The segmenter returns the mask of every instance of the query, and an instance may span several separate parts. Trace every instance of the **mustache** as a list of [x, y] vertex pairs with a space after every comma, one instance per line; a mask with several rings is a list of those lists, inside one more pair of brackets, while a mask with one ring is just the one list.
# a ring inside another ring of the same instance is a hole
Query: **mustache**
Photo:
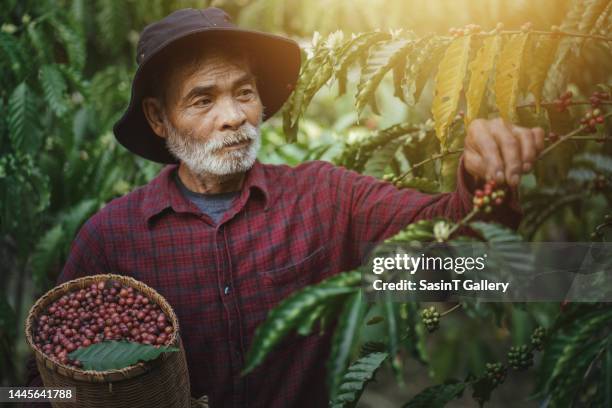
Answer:
[[184, 150], [200, 149], [202, 154], [211, 155], [216, 153], [222, 150], [229, 145], [248, 141], [252, 142], [257, 140], [260, 135], [260, 128], [262, 121], [262, 116], [261, 114], [256, 125], [246, 122], [236, 130], [228, 130], [221, 132], [217, 131], [211, 135], [210, 139], [203, 141], [199, 140], [194, 133], [194, 128], [187, 132], [181, 132], [173, 126], [164, 114], [162, 119], [168, 131], [168, 138], [167, 143], [171, 143], [177, 149], [179, 145]]
[[230, 145], [249, 141], [253, 141], [258, 137], [259, 127], [251, 125], [250, 123], [246, 123], [238, 129], [234, 131], [228, 131], [224, 134], [213, 138], [207, 142], [207, 146], [210, 151], [218, 151]]

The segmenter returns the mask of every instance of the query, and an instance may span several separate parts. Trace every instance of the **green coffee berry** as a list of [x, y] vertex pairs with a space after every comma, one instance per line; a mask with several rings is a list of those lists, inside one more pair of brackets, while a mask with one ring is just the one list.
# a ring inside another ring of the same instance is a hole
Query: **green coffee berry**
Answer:
[[507, 367], [498, 361], [497, 363], [486, 363], [486, 376], [493, 386], [497, 386], [501, 384], [505, 381], [507, 374]]
[[542, 327], [537, 327], [532, 334], [531, 339], [531, 344], [535, 350], [541, 351], [543, 348], [543, 344], [545, 340], [546, 334], [546, 330]]
[[520, 371], [525, 370], [530, 367], [533, 363], [533, 354], [530, 349], [526, 344], [521, 346], [515, 346], [511, 347], [508, 353], [508, 360], [509, 366], [515, 370]]
[[425, 326], [430, 333], [438, 329], [439, 325], [440, 315], [435, 308], [436, 307], [431, 306], [431, 307], [423, 309], [421, 312], [422, 321]]

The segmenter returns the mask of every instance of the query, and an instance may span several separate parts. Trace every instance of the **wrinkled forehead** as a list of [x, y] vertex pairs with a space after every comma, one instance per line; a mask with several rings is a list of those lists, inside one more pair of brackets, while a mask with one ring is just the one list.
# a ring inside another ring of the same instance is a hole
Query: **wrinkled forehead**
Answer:
[[251, 67], [250, 60], [245, 53], [234, 52], [215, 49], [193, 55], [188, 59], [181, 61], [173, 69], [169, 79], [172, 86], [179, 97], [187, 93], [194, 86], [210, 86], [227, 87], [232, 85], [238, 81], [244, 82], [246, 77], [252, 80], [255, 84], [255, 77]]

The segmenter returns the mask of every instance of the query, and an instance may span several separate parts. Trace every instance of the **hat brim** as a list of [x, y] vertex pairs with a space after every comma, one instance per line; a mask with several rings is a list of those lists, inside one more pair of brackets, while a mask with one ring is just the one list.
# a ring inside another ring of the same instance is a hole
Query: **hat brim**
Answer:
[[215, 27], [198, 29], [162, 45], [155, 53], [146, 57], [140, 64], [135, 74], [132, 85], [130, 102], [126, 111], [113, 127], [113, 131], [118, 141], [130, 151], [145, 158], [156, 162], [169, 164], [179, 162], [167, 149], [165, 139], [156, 135], [149, 125], [142, 110], [142, 100], [146, 87], [145, 80], [155, 57], [161, 51], [166, 49], [177, 41], [186, 41], [215, 38], [228, 40], [237, 39], [247, 42], [251, 45], [257, 68], [255, 74], [260, 98], [264, 107], [263, 120], [267, 120], [279, 110], [292, 92], [298, 78], [301, 63], [300, 48], [296, 42], [287, 38], [262, 32], [232, 27]]

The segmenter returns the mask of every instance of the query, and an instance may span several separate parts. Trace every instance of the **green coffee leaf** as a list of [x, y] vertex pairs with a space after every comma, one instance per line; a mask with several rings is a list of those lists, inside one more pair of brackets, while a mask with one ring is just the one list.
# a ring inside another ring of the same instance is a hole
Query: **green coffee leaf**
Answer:
[[362, 324], [366, 309], [366, 305], [361, 292], [357, 292], [349, 298], [345, 305], [339, 318], [339, 322], [333, 337], [330, 357], [328, 361], [328, 383], [330, 390], [330, 394], [332, 399], [336, 397], [339, 386], [343, 380], [342, 376], [350, 360], [351, 353], [358, 339], [360, 328]]
[[266, 320], [257, 328], [251, 345], [246, 357], [245, 367], [242, 371], [243, 375], [251, 371], [263, 361], [266, 356], [282, 339], [294, 329], [301, 328], [303, 333], [305, 317], [309, 315], [322, 304], [328, 304], [343, 296], [356, 292], [362, 276], [359, 272], [345, 272], [331, 277], [316, 285], [309, 286], [294, 293], [279, 303], [274, 309], [270, 311]]
[[448, 381], [450, 382], [429, 387], [422, 391], [405, 404], [402, 408], [439, 408], [444, 407], [447, 403], [461, 395], [465, 388], [465, 383], [453, 381]]
[[74, 360], [79, 360], [83, 365], [84, 369], [100, 371], [125, 368], [134, 364], [140, 361], [149, 361], [155, 359], [164, 352], [176, 352], [180, 349], [176, 347], [164, 346], [157, 347], [150, 345], [132, 342], [122, 341], [105, 341], [86, 347], [80, 348], [70, 353], [69, 357]]
[[330, 407], [337, 408], [344, 407], [346, 408], [355, 406], [359, 399], [363, 391], [366, 384], [371, 381], [377, 371], [388, 356], [388, 353], [382, 352], [373, 352], [355, 361], [348, 369], [344, 375], [342, 383], [339, 388], [337, 397], [330, 402]]

